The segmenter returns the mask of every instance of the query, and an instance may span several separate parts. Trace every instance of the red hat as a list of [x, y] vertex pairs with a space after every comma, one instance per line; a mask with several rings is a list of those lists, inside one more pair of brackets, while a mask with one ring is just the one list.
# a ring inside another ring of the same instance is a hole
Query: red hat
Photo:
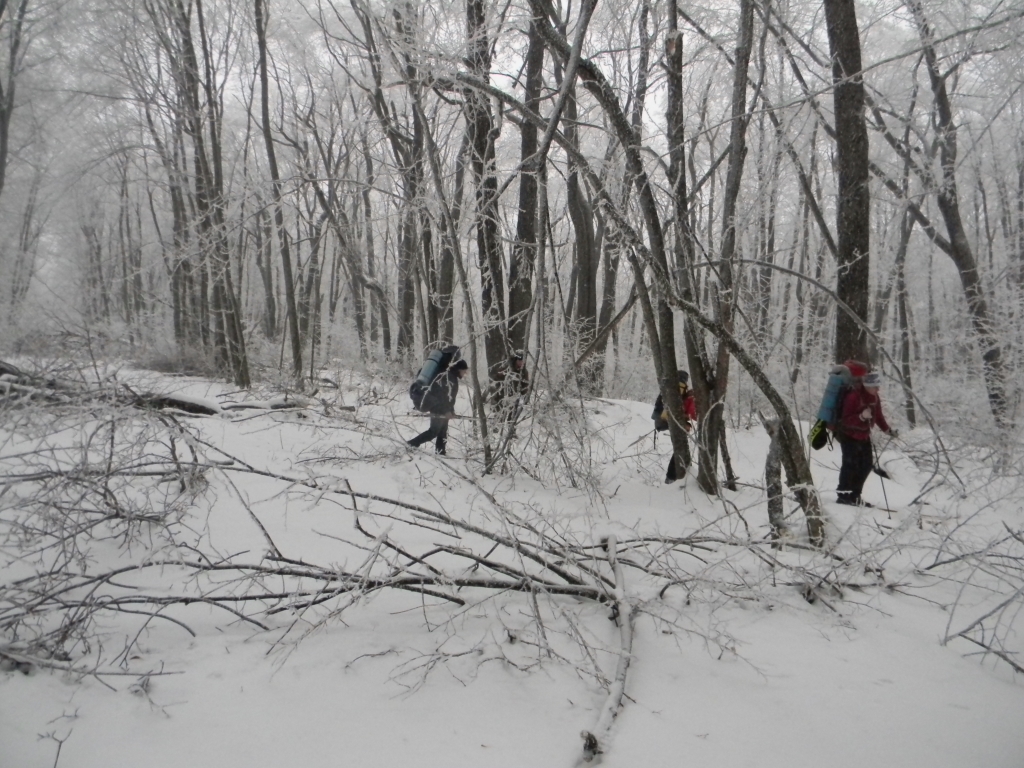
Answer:
[[842, 364], [847, 367], [853, 377], [863, 377], [869, 372], [869, 368], [867, 364], [853, 359], [849, 359]]

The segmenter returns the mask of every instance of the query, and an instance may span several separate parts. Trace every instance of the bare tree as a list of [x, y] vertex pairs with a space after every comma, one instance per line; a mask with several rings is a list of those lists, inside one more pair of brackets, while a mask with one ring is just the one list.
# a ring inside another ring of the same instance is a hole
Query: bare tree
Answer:
[[868, 358], [867, 339], [857, 318], [866, 323], [869, 302], [870, 204], [868, 150], [860, 40], [854, 0], [825, 0], [824, 5], [832, 64], [838, 185], [837, 224], [837, 295], [856, 317], [840, 311], [836, 315], [835, 356], [837, 360]]
[[987, 298], [975, 258], [962, 222], [956, 176], [957, 149], [957, 130], [946, 85], [947, 76], [940, 71], [933, 33], [919, 0], [909, 0], [908, 5], [914, 15], [919, 31], [934, 102], [936, 134], [941, 174], [935, 188], [936, 200], [949, 237], [947, 252], [956, 266], [967, 303], [973, 327], [981, 345], [983, 370], [991, 412], [999, 424], [1004, 424], [1007, 416], [1007, 405], [1002, 350], [994, 321], [990, 314]]
[[289, 338], [292, 354], [293, 374], [298, 382], [303, 379], [302, 348], [295, 294], [295, 283], [288, 237], [285, 230], [280, 175], [278, 169], [270, 116], [266, 33], [270, 15], [264, 6], [264, 0], [255, 0], [254, 11], [258, 50], [260, 89], [261, 123], [272, 186], [274, 222], [278, 234], [283, 273]]
[[[495, 145], [499, 129], [492, 117], [489, 96], [475, 89], [468, 89], [465, 95], [466, 126], [469, 134], [470, 162], [476, 187], [475, 221], [477, 260], [480, 273], [482, 318], [487, 365], [491, 377], [496, 375], [501, 364], [507, 359], [505, 285], [501, 243], [499, 232], [498, 183], [495, 166]], [[491, 53], [488, 11], [489, 7], [485, 0], [466, 0], [467, 36], [466, 64], [470, 72], [484, 83], [490, 79]]]
[[[753, 42], [753, 0], [740, 0], [740, 22], [735, 54], [728, 169], [723, 197], [721, 256], [718, 264], [716, 314], [718, 322], [726, 334], [733, 336], [737, 288], [733, 262], [736, 257], [737, 225], [736, 221], [741, 182], [747, 150], [746, 135], [749, 118], [746, 102], [749, 63]], [[707, 490], [717, 489], [717, 471], [719, 448], [723, 441], [725, 427], [724, 412], [726, 395], [729, 387], [729, 368], [731, 353], [726, 344], [720, 340], [715, 358], [713, 377], [708, 400], [701, 411], [702, 417], [699, 458], [701, 486]], [[698, 398], [703, 393], [698, 389]]]
[[[539, 213], [538, 172], [543, 160], [538, 154], [538, 127], [526, 121], [521, 128], [520, 163], [523, 169], [519, 181], [519, 203], [515, 241], [510, 252], [508, 281], [509, 285], [509, 344], [512, 350], [526, 350], [530, 324], [530, 309], [533, 301], [532, 282], [537, 257]], [[536, 27], [538, 21], [531, 19], [529, 30], [523, 102], [528, 109], [539, 113], [541, 96], [544, 49], [543, 42]]]
[[30, 0], [0, 0], [0, 37], [3, 41], [0, 63], [0, 197], [4, 189], [9, 161], [11, 120], [17, 105], [16, 94], [17, 81], [24, 67], [24, 59], [27, 47], [25, 38], [27, 14]]

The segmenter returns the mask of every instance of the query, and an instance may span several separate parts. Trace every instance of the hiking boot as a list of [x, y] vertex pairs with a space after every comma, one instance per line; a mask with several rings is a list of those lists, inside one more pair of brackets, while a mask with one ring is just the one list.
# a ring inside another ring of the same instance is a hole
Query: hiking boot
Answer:
[[874, 507], [874, 505], [859, 498], [844, 497], [840, 496], [837, 500], [837, 504], [868, 508]]

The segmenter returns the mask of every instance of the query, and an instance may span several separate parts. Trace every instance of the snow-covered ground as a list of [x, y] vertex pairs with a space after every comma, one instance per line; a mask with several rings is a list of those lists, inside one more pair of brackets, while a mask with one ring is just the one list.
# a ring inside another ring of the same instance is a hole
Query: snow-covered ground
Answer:
[[[426, 425], [401, 392], [348, 385], [301, 410], [234, 410], [212, 418], [181, 420], [202, 439], [178, 438], [178, 457], [187, 463], [190, 444], [206, 469], [183, 484], [153, 482], [138, 498], [177, 511], [161, 525], [138, 522], [132, 536], [95, 534], [77, 567], [94, 574], [129, 562], [150, 565], [107, 586], [122, 593], [231, 595], [279, 588], [278, 599], [232, 606], [267, 627], [263, 630], [210, 603], [170, 606], [157, 619], [121, 612], [99, 613], [89, 648], [79, 643], [63, 666], [98, 664], [96, 676], [30, 666], [0, 671], [0, 764], [1, 768], [148, 766], [412, 766], [514, 768], [574, 765], [606, 702], [622, 645], [608, 604], [576, 596], [450, 586], [463, 604], [410, 591], [370, 588], [369, 580], [390, 562], [422, 574], [425, 566], [407, 555], [446, 545], [456, 551], [429, 557], [446, 574], [484, 575], [491, 541], [429, 518], [432, 512], [498, 534], [529, 531], [568, 544], [588, 569], [611, 578], [598, 543], [613, 533], [619, 542], [626, 602], [637, 611], [624, 700], [601, 759], [606, 766], [826, 767], [897, 766], [1020, 768], [1024, 763], [1024, 676], [964, 638], [943, 642], [984, 617], [971, 636], [1009, 653], [1022, 651], [1021, 568], [1024, 488], [965, 457], [953, 477], [941, 467], [928, 435], [918, 431], [887, 447], [880, 460], [892, 479], [871, 476], [864, 497], [891, 509], [850, 509], [833, 504], [839, 451], [813, 454], [813, 470], [828, 513], [829, 553], [805, 549], [804, 519], [795, 501], [786, 499], [790, 542], [780, 550], [769, 547], [763, 472], [768, 439], [761, 427], [731, 430], [728, 445], [739, 488], [709, 499], [692, 477], [668, 487], [662, 483], [669, 443], [649, 437], [649, 403], [599, 400], [585, 403], [586, 423], [551, 414], [521, 426], [511, 460], [516, 472], [484, 474], [469, 420], [453, 422], [449, 459], [403, 443]], [[240, 563], [311, 564], [366, 576], [366, 585], [296, 609], [296, 582], [284, 576], [187, 571], [172, 563], [171, 550]], [[10, 474], [29, 441], [25, 424], [5, 425], [0, 460]], [[197, 381], [160, 379], [154, 385], [216, 404], [226, 388]], [[31, 558], [18, 555], [8, 527], [3, 585], [24, 576]]]

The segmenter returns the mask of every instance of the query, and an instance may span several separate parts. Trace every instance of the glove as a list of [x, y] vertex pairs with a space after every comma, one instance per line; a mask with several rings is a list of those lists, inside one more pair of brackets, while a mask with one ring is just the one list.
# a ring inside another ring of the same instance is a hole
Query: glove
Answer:
[[896, 439], [900, 436], [898, 430], [894, 429], [890, 429], [888, 433], [891, 439]]

